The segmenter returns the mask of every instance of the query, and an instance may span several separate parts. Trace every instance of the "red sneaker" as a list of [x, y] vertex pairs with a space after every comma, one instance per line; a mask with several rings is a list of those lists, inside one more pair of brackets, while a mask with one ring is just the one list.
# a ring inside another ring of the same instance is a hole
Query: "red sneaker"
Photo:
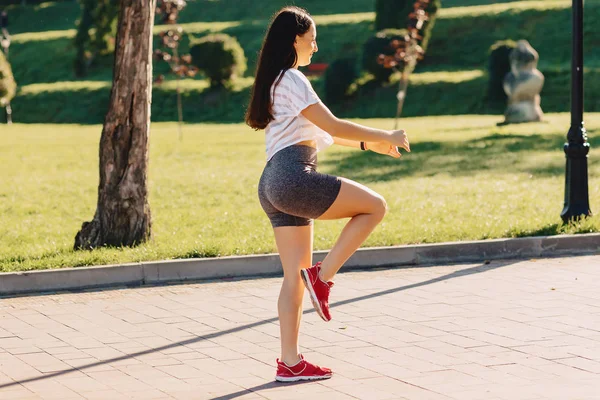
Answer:
[[293, 382], [303, 380], [317, 380], [328, 379], [332, 377], [332, 369], [320, 367], [305, 361], [303, 356], [300, 354], [300, 361], [293, 366], [289, 366], [277, 358], [277, 371], [275, 379], [276, 381], [285, 382]]
[[306, 269], [301, 269], [301, 275], [305, 285], [310, 295], [311, 300], [315, 309], [321, 318], [326, 322], [331, 320], [331, 316], [329, 310], [328, 300], [330, 292], [330, 288], [335, 284], [331, 281], [327, 282], [323, 281], [319, 276], [321, 262], [317, 262], [313, 267]]

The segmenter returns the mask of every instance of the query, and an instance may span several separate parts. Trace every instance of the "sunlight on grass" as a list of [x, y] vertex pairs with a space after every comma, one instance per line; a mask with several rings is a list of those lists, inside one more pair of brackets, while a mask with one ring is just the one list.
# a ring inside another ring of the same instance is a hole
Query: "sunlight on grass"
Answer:
[[[209, 88], [209, 81], [206, 79], [182, 79], [179, 84], [181, 89], [184, 91], [191, 90], [196, 90], [201, 92]], [[253, 85], [254, 79], [253, 77], [244, 77], [242, 78], [237, 78], [233, 80], [231, 90], [234, 92], [239, 92]], [[171, 76], [168, 77], [170, 78], [159, 85], [154, 84], [156, 86], [168, 91], [175, 91], [177, 86], [177, 81]]]
[[458, 83], [475, 79], [482, 77], [485, 73], [481, 70], [468, 70], [464, 71], [442, 71], [430, 72], [414, 73], [410, 75], [410, 82], [416, 84], [420, 84], [439, 83], [443, 82], [448, 83]]
[[459, 7], [442, 7], [439, 14], [439, 18], [449, 18], [472, 17], [487, 14], [495, 14], [513, 10], [521, 12], [528, 10], [548, 10], [569, 8], [572, 3], [568, 0], [540, 0], [536, 1], [516, 1], [512, 2], [483, 5], [478, 5]]
[[319, 25], [328, 25], [339, 24], [358, 23], [368, 21], [375, 21], [375, 12], [364, 12], [362, 13], [333, 14], [329, 15], [317, 15], [313, 16], [316, 24]]
[[[19, 95], [34, 95], [42, 93], [63, 92], [91, 91], [111, 88], [111, 82], [105, 81], [67, 81], [63, 82], [45, 83], [25, 85], [20, 88]], [[183, 79], [179, 81], [181, 91], [195, 90], [201, 92], [209, 88], [209, 82], [205, 79]], [[236, 78], [231, 89], [235, 92], [243, 90], [251, 86], [254, 80], [252, 77]], [[159, 88], [166, 91], [176, 91], [177, 85], [177, 80], [169, 75], [169, 79], [160, 84], [154, 84], [154, 88]]]
[[103, 81], [63, 81], [65, 82], [44, 83], [27, 85], [20, 87], [20, 94], [26, 95], [27, 94], [36, 94], [44, 92], [63, 92], [68, 91], [91, 90], [97, 90], [111, 87], [111, 82]]
[[31, 41], [47, 41], [59, 39], [70, 38], [74, 38], [76, 34], [76, 29], [69, 29], [67, 30], [50, 31], [38, 32], [30, 32], [11, 35], [11, 40], [15, 43], [21, 43]]
[[[220, 32], [232, 28], [240, 26], [243, 23], [240, 21], [228, 21], [224, 22], [198, 22], [177, 24], [184, 30], [184, 33], [189, 33], [191, 34], [201, 32]], [[174, 28], [173, 26], [165, 25], [155, 25], [152, 32], [156, 35], [163, 31]]]
[[[134, 262], [148, 260], [275, 252], [272, 229], [257, 200], [256, 187], [264, 162], [264, 136], [241, 124], [185, 124], [183, 140], [179, 141], [175, 123], [153, 123], [150, 142], [149, 188], [153, 225], [153, 241], [133, 249], [106, 249], [78, 252], [72, 250], [74, 237], [83, 222], [91, 219], [95, 209], [98, 178], [98, 143], [102, 126], [58, 125], [11, 125], [0, 132], [0, 159], [2, 182], [0, 189], [0, 270], [4, 271]], [[388, 214], [364, 246], [382, 246], [547, 234], [593, 232], [600, 227], [597, 216], [577, 226], [565, 227], [560, 223], [564, 186], [564, 154], [561, 149], [569, 123], [569, 114], [546, 115], [547, 122], [497, 127], [499, 116], [453, 116], [401, 119], [401, 126], [409, 132], [413, 152], [397, 160], [374, 154], [336, 147], [320, 154], [320, 170], [364, 183], [384, 196], [391, 208]], [[592, 145], [589, 169], [591, 209], [598, 210], [600, 206], [600, 166], [593, 156], [600, 125], [600, 114], [585, 114]], [[317, 221], [315, 227], [315, 249], [331, 248], [345, 221]], [[363, 122], [368, 125], [388, 129], [394, 125], [391, 119], [373, 119]]]

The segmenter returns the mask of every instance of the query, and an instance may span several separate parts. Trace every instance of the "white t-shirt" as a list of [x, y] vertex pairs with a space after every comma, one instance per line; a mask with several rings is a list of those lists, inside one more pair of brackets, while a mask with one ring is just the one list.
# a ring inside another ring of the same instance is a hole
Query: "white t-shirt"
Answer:
[[265, 128], [267, 161], [271, 159], [275, 153], [284, 148], [305, 140], [315, 140], [317, 145], [317, 152], [333, 144], [333, 139], [330, 134], [316, 126], [302, 115], [301, 111], [310, 105], [320, 102], [319, 98], [313, 89], [309, 81], [303, 73], [293, 68], [286, 70], [279, 84], [275, 87], [279, 76], [275, 81], [271, 89], [271, 98], [273, 102], [272, 111], [273, 119]]

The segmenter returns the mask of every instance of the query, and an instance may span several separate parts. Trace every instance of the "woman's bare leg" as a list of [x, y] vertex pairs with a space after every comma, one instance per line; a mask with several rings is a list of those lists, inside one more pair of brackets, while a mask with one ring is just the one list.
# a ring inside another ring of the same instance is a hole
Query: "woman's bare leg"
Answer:
[[283, 268], [284, 276], [278, 302], [278, 311], [280, 324], [281, 346], [281, 356], [280, 360], [289, 365], [295, 364], [299, 359], [299, 349], [298, 342], [299, 330], [302, 313], [302, 303], [304, 292], [304, 285], [300, 275], [300, 269], [309, 268], [312, 264], [313, 232], [313, 225], [296, 227], [290, 226], [274, 228], [276, 242]]
[[366, 239], [383, 218], [387, 210], [387, 205], [383, 197], [365, 186], [341, 177], [342, 185], [338, 196], [332, 205], [318, 220], [351, 218], [342, 231], [337, 241], [322, 263], [320, 277], [325, 281], [331, 280], [341, 267]]

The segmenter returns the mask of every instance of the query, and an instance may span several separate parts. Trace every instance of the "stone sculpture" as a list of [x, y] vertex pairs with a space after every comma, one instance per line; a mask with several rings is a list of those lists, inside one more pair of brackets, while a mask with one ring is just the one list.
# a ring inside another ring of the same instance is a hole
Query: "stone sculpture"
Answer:
[[508, 97], [508, 106], [505, 112], [505, 120], [501, 125], [513, 123], [517, 123], [541, 121], [543, 116], [543, 112], [540, 106], [541, 99], [540, 95], [544, 82], [544, 76], [537, 68], [539, 56], [536, 50], [525, 40], [521, 40], [517, 42], [517, 47], [510, 52], [510, 60], [511, 70], [504, 79], [503, 86], [504, 90]]

